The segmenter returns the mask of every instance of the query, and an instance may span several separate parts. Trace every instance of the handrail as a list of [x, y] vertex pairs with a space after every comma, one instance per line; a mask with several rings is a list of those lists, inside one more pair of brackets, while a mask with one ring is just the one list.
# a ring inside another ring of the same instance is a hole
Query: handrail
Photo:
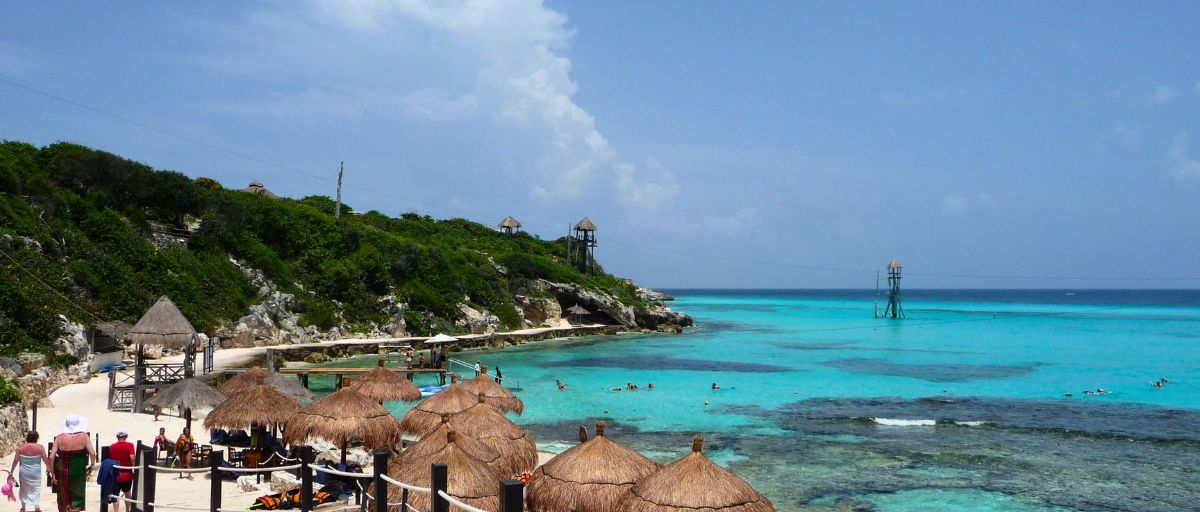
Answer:
[[488, 511], [469, 505], [463, 502], [443, 491], [438, 491], [438, 495], [447, 501], [456, 508], [468, 512], [488, 512]]
[[380, 478], [385, 482], [389, 484], [416, 492], [427, 494], [431, 494], [431, 489], [426, 487], [421, 487], [399, 481], [392, 478], [386, 475], [381, 475]]

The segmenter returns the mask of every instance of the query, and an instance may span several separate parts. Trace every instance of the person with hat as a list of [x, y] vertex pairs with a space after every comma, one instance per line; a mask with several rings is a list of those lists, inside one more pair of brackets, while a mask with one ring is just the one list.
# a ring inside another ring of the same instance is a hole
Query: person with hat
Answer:
[[68, 415], [60, 425], [60, 433], [54, 438], [54, 473], [57, 480], [57, 504], [60, 512], [72, 512], [85, 510], [85, 487], [88, 476], [95, 467], [97, 460], [97, 455], [87, 433], [87, 419], [76, 415]]
[[[132, 467], [134, 464], [135, 446], [127, 441], [128, 435], [127, 429], [121, 427], [115, 432], [117, 441], [110, 446], [109, 457], [116, 461], [116, 466]], [[116, 477], [117, 493], [126, 498], [130, 498], [134, 477], [133, 470], [118, 470]], [[110, 497], [114, 512], [120, 512], [122, 501]]]

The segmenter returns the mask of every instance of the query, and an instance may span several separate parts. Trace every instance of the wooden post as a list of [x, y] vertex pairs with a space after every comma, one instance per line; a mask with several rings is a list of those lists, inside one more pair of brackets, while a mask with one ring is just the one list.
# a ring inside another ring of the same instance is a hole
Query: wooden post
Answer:
[[156, 472], [152, 467], [155, 457], [153, 452], [148, 448], [143, 451], [141, 472], [144, 476], [143, 487], [143, 491], [141, 500], [143, 504], [141, 510], [145, 512], [154, 512], [154, 508], [152, 504], [155, 499]]
[[499, 512], [523, 512], [524, 486], [520, 481], [514, 480], [502, 480], [500, 483], [500, 497]]
[[379, 448], [374, 451], [374, 458], [373, 479], [375, 487], [374, 499], [375, 501], [375, 512], [388, 512], [388, 490], [389, 484], [381, 478], [387, 472], [389, 448]]
[[344, 169], [344, 161], [339, 163], [339, 170], [337, 186], [337, 190], [335, 210], [335, 222], [340, 220], [341, 199], [342, 181]]
[[37, 430], [38, 410], [39, 400], [33, 400], [32, 405], [32, 428], [29, 430], [35, 431]]
[[300, 479], [301, 481], [301, 497], [300, 512], [310, 512], [312, 507], [313, 483], [313, 471], [310, 464], [314, 461], [314, 453], [311, 446], [305, 445], [300, 447], [301, 471]]
[[95, 453], [100, 453], [100, 437], [99, 433], [95, 433]]
[[449, 512], [449, 502], [439, 495], [439, 491], [447, 491], [448, 485], [448, 466], [445, 464], [432, 464], [431, 469], [431, 494], [432, 512]]
[[[139, 489], [141, 484], [145, 480], [143, 471], [136, 471], [135, 478], [130, 494], [130, 499], [137, 500], [141, 493]], [[143, 465], [143, 458], [145, 451], [145, 447], [140, 439], [135, 443], [135, 453], [133, 459], [133, 464], [139, 467]], [[140, 509], [136, 504], [130, 503], [129, 510], [133, 511]], [[157, 446], [153, 448], [157, 451]], [[154, 454], [157, 455], [155, 450]]]
[[[100, 497], [100, 512], [108, 512], [109, 508], [109, 501], [108, 497], [101, 494]], [[106, 446], [101, 448], [100, 455], [100, 461], [110, 458], [110, 446]]]
[[210, 460], [210, 504], [209, 508], [210, 512], [216, 512], [221, 508], [222, 502], [222, 475], [220, 470], [222, 466], [224, 458], [224, 450], [215, 450], [211, 453]]

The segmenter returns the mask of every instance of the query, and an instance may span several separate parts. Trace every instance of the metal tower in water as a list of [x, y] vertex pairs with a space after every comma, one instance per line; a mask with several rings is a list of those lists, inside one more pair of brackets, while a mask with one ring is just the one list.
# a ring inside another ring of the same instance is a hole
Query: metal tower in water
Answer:
[[888, 273], [889, 293], [888, 302], [883, 315], [886, 318], [901, 319], [906, 317], [901, 303], [900, 290], [900, 286], [902, 266], [898, 260], [893, 259], [888, 266]]

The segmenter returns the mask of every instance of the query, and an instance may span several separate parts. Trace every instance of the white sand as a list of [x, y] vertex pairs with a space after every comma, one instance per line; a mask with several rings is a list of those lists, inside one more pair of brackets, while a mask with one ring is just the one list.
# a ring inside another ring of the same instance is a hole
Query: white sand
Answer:
[[[51, 394], [50, 401], [54, 405], [38, 407], [38, 430], [41, 435], [40, 441], [43, 445], [59, 433], [59, 426], [65, 417], [72, 414], [87, 418], [91, 435], [100, 434], [101, 447], [116, 442], [114, 432], [121, 427], [128, 429], [130, 442], [151, 443], [161, 427], [165, 427], [167, 434], [172, 440], [179, 435], [185, 425], [184, 418], [167, 415], [175, 411], [165, 411], [158, 422], [154, 421], [153, 415], [107, 411], [108, 377], [102, 374], [86, 383], [68, 385]], [[211, 484], [206, 474], [194, 474], [194, 480], [179, 479], [172, 475], [160, 473], [156, 480], [156, 503], [165, 506], [186, 507], [207, 510]], [[266, 347], [218, 350], [214, 354], [214, 368], [244, 367], [264, 355]], [[267, 493], [261, 491], [243, 492], [232, 482], [225, 482], [222, 507], [246, 509], [259, 496]], [[94, 473], [89, 479], [86, 494], [86, 511], [99, 511], [99, 490]], [[193, 411], [193, 436], [203, 445], [208, 435], [201, 424], [206, 411]], [[41, 497], [41, 508], [47, 512], [57, 510], [56, 497], [44, 484]], [[354, 339], [306, 345], [365, 344], [403, 340], [363, 340]], [[553, 454], [539, 452], [539, 465], [545, 463]], [[532, 334], [555, 329], [530, 329], [519, 333]], [[7, 470], [14, 454], [9, 453], [3, 462]], [[164, 358], [161, 362], [179, 362], [181, 355], [173, 358]], [[12, 504], [12, 509], [16, 510], [18, 504]], [[175, 512], [164, 508], [162, 512]], [[419, 340], [424, 338], [403, 339]]]

